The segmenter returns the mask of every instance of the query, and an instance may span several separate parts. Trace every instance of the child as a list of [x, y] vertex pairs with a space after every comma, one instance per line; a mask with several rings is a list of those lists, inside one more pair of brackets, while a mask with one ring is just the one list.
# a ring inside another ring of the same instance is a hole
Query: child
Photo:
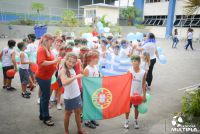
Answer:
[[120, 44], [121, 46], [120, 57], [127, 58], [131, 56], [132, 51], [130, 47], [128, 42], [126, 40], [122, 40]]
[[140, 68], [144, 70], [146, 73], [147, 74], [149, 69], [150, 63], [150, 54], [148, 52], [144, 52], [141, 56], [141, 61]]
[[173, 40], [172, 48], [176, 48], [177, 45], [179, 41], [178, 38], [178, 30], [176, 29], [174, 29]]
[[26, 50], [26, 46], [24, 42], [20, 42], [17, 44], [19, 51], [20, 49], [20, 56], [21, 64], [19, 70], [20, 79], [21, 83], [22, 90], [22, 94], [21, 94], [23, 98], [30, 98], [31, 93], [26, 90], [27, 86], [27, 85], [29, 82], [29, 64], [31, 64], [31, 62], [29, 60], [28, 56], [24, 51]]
[[[132, 56], [131, 59], [132, 63], [132, 67], [129, 72], [130, 73], [133, 75], [132, 87], [131, 91], [131, 95], [132, 97], [134, 93], [139, 93], [137, 94], [143, 95], [143, 100], [145, 103], [146, 99], [146, 74], [144, 70], [142, 69], [140, 69], [140, 64], [141, 60], [139, 56]], [[134, 104], [135, 110], [135, 116], [134, 127], [135, 129], [139, 129], [138, 121], [138, 117], [139, 113], [138, 110], [138, 106], [135, 106]], [[124, 128], [128, 129], [129, 127], [129, 113], [126, 113], [126, 120], [124, 126]], [[132, 104], [131, 105], [132, 107]]]
[[192, 45], [193, 33], [193, 29], [191, 28], [188, 29], [187, 40], [187, 45], [185, 47], [186, 51], [187, 50], [189, 46], [190, 46], [192, 50], [194, 50]]
[[[86, 53], [86, 58], [85, 62], [88, 63], [83, 65], [87, 65], [83, 67], [85, 68], [83, 72], [83, 73], [85, 77], [99, 77], [99, 72], [97, 66], [97, 65], [99, 61], [99, 54], [97, 52], [91, 51], [87, 54]], [[92, 120], [93, 121], [84, 121], [86, 122], [84, 123], [86, 127], [87, 125], [87, 127], [95, 129], [97, 125], [98, 127], [99, 125], [96, 121]]]
[[8, 43], [8, 47], [4, 48], [0, 54], [0, 59], [2, 60], [3, 74], [4, 78], [3, 79], [3, 89], [11, 90], [15, 90], [15, 88], [10, 86], [12, 85], [11, 84], [12, 80], [14, 77], [8, 77], [6, 73], [7, 71], [11, 69], [15, 69], [16, 72], [17, 70], [17, 66], [15, 58], [15, 52], [13, 48], [15, 47], [16, 42], [13, 40], [9, 40]]
[[82, 74], [76, 75], [76, 74], [73, 68], [75, 65], [77, 61], [78, 57], [73, 53], [68, 53], [65, 59], [64, 66], [61, 71], [61, 78], [62, 84], [64, 87], [64, 95], [65, 111], [64, 124], [65, 130], [65, 134], [69, 134], [69, 129], [68, 131], [70, 116], [73, 110], [74, 111], [76, 120], [76, 122], [78, 129], [78, 134], [85, 134], [81, 127], [81, 120], [80, 116], [81, 112], [82, 102], [78, 85], [77, 79], [82, 77], [83, 76]]
[[74, 49], [73, 47], [73, 52], [77, 55], [79, 55], [80, 51], [81, 44], [81, 40], [77, 38], [77, 39], [74, 40], [75, 44]]

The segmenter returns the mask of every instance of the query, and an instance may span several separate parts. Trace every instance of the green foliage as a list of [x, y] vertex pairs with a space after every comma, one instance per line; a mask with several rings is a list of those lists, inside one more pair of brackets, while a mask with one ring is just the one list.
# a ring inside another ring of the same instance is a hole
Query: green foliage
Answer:
[[184, 96], [183, 95], [182, 102], [182, 112], [187, 119], [188, 121], [192, 121], [198, 123], [196, 124], [200, 125], [200, 88], [196, 90], [196, 91], [188, 93]]
[[21, 20], [19, 20], [11, 22], [8, 24], [17, 25], [34, 25], [36, 22], [32, 20], [26, 19], [27, 20], [23, 19]]
[[63, 14], [61, 23], [65, 26], [73, 27], [78, 26], [78, 21], [76, 17], [74, 12], [71, 10], [65, 10]]
[[185, 2], [185, 10], [187, 14], [192, 14], [200, 8], [200, 0], [188, 0], [186, 1]]
[[128, 19], [128, 25], [133, 25], [133, 20], [135, 20], [139, 22], [142, 22], [144, 20], [139, 16], [141, 15], [141, 11], [140, 11], [133, 7], [127, 7], [126, 9], [122, 9], [121, 14], [121, 16], [127, 19]]
[[32, 9], [37, 11], [38, 15], [39, 14], [41, 10], [42, 11], [45, 9], [44, 4], [35, 2], [33, 2], [32, 5]]
[[100, 21], [103, 25], [105, 27], [109, 27], [110, 23], [108, 21], [107, 23], [105, 19], [106, 15], [103, 15], [100, 19]]
[[114, 33], [121, 33], [121, 29], [120, 26], [113, 26], [112, 28], [111, 26], [111, 31]]
[[140, 29], [144, 29], [146, 27], [142, 24], [138, 24], [137, 23], [136, 28]]

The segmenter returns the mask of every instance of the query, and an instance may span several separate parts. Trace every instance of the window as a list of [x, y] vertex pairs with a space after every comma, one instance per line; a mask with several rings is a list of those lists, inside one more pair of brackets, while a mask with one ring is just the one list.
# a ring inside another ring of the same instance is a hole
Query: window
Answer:
[[151, 3], [160, 2], [162, 0], [146, 0], [146, 3]]
[[96, 17], [96, 10], [86, 10], [86, 18], [92, 18]]
[[178, 15], [177, 14], [176, 19], [174, 23], [174, 26], [179, 27], [200, 27], [200, 15], [187, 15], [189, 16], [183, 15]]
[[143, 24], [149, 26], [165, 26], [166, 24], [167, 16], [146, 16], [145, 15]]

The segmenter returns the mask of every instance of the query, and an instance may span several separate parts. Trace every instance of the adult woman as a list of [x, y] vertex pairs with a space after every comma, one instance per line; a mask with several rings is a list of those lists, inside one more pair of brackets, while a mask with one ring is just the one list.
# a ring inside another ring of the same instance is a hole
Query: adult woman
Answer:
[[149, 33], [147, 36], [148, 39], [146, 40], [144, 44], [141, 48], [137, 48], [137, 50], [149, 53], [150, 57], [150, 64], [149, 69], [147, 75], [146, 82], [147, 80], [147, 89], [150, 89], [148, 90], [152, 89], [150, 88], [153, 78], [153, 71], [154, 65], [156, 62], [156, 57], [159, 58], [158, 52], [157, 51], [157, 47], [155, 43], [155, 35], [153, 33]]
[[191, 28], [189, 28], [187, 34], [187, 45], [186, 43], [185, 49], [187, 50], [189, 46], [190, 46], [192, 50], [194, 50], [192, 45], [193, 33], [193, 29]]
[[37, 58], [38, 69], [36, 73], [36, 78], [39, 85], [41, 91], [40, 102], [40, 117], [39, 115], [40, 120], [43, 120], [44, 124], [46, 124], [48, 126], [53, 126], [55, 122], [51, 121], [51, 117], [49, 115], [49, 110], [48, 108], [50, 96], [51, 78], [56, 69], [56, 66], [59, 62], [59, 60], [54, 58], [53, 54], [52, 54], [50, 49], [54, 41], [53, 37], [51, 35], [47, 34], [42, 37], [39, 48], [38, 47]]
[[174, 29], [173, 40], [172, 48], [176, 48], [177, 45], [179, 41], [178, 38], [178, 33], [177, 29]]

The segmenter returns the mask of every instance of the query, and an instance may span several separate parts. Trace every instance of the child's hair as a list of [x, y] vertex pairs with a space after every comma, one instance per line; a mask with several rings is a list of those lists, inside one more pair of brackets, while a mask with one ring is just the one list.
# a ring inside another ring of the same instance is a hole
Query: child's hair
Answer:
[[8, 47], [11, 48], [15, 47], [16, 43], [17, 42], [13, 40], [9, 40], [8, 43]]
[[28, 38], [24, 38], [22, 41], [25, 43], [27, 43], [28, 42]]
[[90, 51], [86, 54], [85, 55], [83, 63], [83, 68], [84, 68], [93, 60], [91, 59], [98, 58], [99, 57], [99, 53], [97, 51], [93, 50], [94, 51]]
[[34, 42], [36, 38], [35, 34], [29, 34], [28, 37], [28, 39], [32, 41], [33, 42]]
[[40, 45], [42, 45], [46, 46], [46, 42], [49, 40], [54, 40], [54, 37], [53, 36], [49, 34], [45, 34], [40, 40]]
[[83, 45], [87, 45], [87, 40], [84, 38], [81, 39], [81, 44]]
[[71, 52], [67, 54], [65, 58], [64, 68], [65, 68], [66, 73], [67, 77], [71, 77], [70, 71], [69, 70], [66, 64], [66, 61], [70, 59], [68, 58], [72, 58], [76, 60], [78, 59], [78, 57], [75, 53]]
[[70, 51], [68, 50], [72, 51], [73, 49], [74, 48], [70, 45], [65, 45], [65, 51], [68, 52]]
[[127, 44], [127, 41], [125, 40], [121, 40], [120, 44]]
[[150, 65], [150, 54], [148, 52], [144, 52], [143, 55], [145, 62], [149, 63], [147, 64]]
[[72, 46], [73, 47], [75, 45], [74, 42], [71, 41], [67, 43], [68, 46]]
[[75, 46], [79, 46], [77, 45], [80, 44], [81, 40], [78, 38], [77, 38], [74, 40]]
[[60, 52], [61, 51], [66, 49], [66, 46], [65, 45], [61, 45], [59, 48]]
[[140, 62], [141, 60], [140, 56], [138, 55], [133, 55], [132, 57], [131, 55], [131, 59], [132, 63], [133, 61], [137, 61]]
[[17, 46], [20, 51], [25, 47], [25, 43], [23, 42], [19, 42], [17, 45]]

